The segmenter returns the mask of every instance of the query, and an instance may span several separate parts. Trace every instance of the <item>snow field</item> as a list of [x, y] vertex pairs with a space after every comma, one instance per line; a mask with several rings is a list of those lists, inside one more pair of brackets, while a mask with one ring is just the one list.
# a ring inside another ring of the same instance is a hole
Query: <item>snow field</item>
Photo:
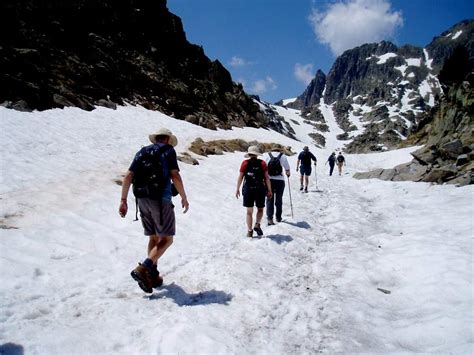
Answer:
[[[392, 166], [409, 160], [412, 148], [378, 154], [348, 155], [344, 175], [329, 177], [325, 161], [338, 142], [334, 140], [327, 150], [312, 149], [320, 162], [311, 179], [310, 193], [301, 194], [295, 165], [297, 156], [288, 157], [293, 174], [290, 179], [294, 218], [290, 214], [288, 184], [284, 194], [284, 222], [269, 227], [263, 224], [265, 238], [246, 239], [245, 210], [234, 194], [242, 152], [199, 158], [200, 166], [179, 164], [190, 203], [190, 211], [184, 215], [176, 198], [177, 236], [158, 266], [166, 284], [150, 296], [142, 293], [128, 273], [145, 255], [147, 241], [139, 222], [134, 222], [134, 200], [129, 194], [129, 214], [122, 220], [117, 213], [121, 187], [114, 182], [125, 172], [136, 151], [147, 142], [147, 135], [166, 125], [179, 137], [178, 154], [198, 136], [205, 140], [238, 138], [291, 145], [296, 153], [309, 142], [302, 125], [300, 143], [271, 131], [248, 128], [214, 132], [140, 108], [122, 107], [115, 111], [100, 108], [92, 112], [71, 109], [26, 113], [1, 109], [1, 197], [0, 262], [2, 273], [0, 315], [0, 344], [13, 343], [23, 347], [26, 354], [85, 354], [228, 353], [405, 352], [440, 352], [469, 353], [472, 349], [472, 186], [459, 188], [418, 183], [351, 179], [355, 171]], [[376, 288], [391, 291], [387, 295]]]

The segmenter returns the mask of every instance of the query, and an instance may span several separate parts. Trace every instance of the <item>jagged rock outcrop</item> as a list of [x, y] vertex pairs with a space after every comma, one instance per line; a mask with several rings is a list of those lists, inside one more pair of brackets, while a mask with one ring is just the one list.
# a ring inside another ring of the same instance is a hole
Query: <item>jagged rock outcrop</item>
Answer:
[[412, 153], [414, 159], [409, 163], [400, 165], [392, 169], [380, 169], [371, 172], [354, 174], [355, 178], [378, 178], [386, 180], [399, 181], [406, 180], [439, 183], [451, 183], [461, 185], [474, 184], [474, 58], [469, 56], [468, 48], [458, 46], [454, 51], [441, 70], [442, 84], [446, 94], [429, 114], [426, 114], [422, 122], [403, 144], [408, 145], [419, 145], [424, 144], [423, 148]]
[[439, 73], [446, 59], [451, 56], [455, 49], [461, 45], [466, 48], [471, 58], [474, 58], [474, 32], [473, 19], [462, 21], [452, 27], [448, 30], [444, 32], [439, 36], [435, 37], [429, 45], [425, 48], [429, 52], [432, 59], [431, 66], [435, 73]]
[[49, 0], [4, 0], [0, 6], [2, 29], [0, 33], [0, 103], [7, 107], [24, 110], [42, 110], [56, 107], [75, 106], [91, 111], [97, 105], [109, 107], [126, 103], [138, 104], [208, 128], [239, 126], [265, 127], [268, 122], [255, 103], [243, 90], [242, 86], [234, 84], [229, 73], [219, 61], [209, 61], [201, 47], [188, 43], [180, 18], [168, 11], [165, 0], [72, 0], [64, 2]]
[[431, 109], [442, 92], [438, 79], [442, 65], [458, 46], [462, 46], [466, 48], [470, 58], [474, 57], [473, 43], [474, 33], [474, 20], [464, 20], [436, 38], [425, 48], [408, 45], [398, 47], [392, 43], [384, 41], [379, 43], [366, 44], [346, 51], [338, 57], [326, 77], [324, 88], [316, 85], [325, 74], [318, 71], [315, 78], [302, 95], [286, 106], [302, 109], [302, 117], [307, 117], [308, 113], [320, 109], [313, 98], [320, 98], [313, 93], [324, 94], [324, 103], [331, 106], [338, 124], [344, 132], [336, 138], [346, 141], [345, 150], [350, 153], [360, 153], [397, 148], [419, 125], [425, 119], [425, 113]]
[[296, 100], [285, 106], [296, 109], [302, 109], [313, 106], [319, 104], [321, 98], [326, 84], [326, 75], [320, 70], [318, 70], [315, 76], [310, 83], [302, 95], [298, 96]]

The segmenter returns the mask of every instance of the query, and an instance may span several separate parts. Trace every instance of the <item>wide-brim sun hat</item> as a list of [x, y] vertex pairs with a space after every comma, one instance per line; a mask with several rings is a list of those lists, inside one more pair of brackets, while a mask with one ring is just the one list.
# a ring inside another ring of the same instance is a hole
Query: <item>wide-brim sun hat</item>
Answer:
[[166, 128], [160, 128], [156, 133], [152, 134], [149, 135], [149, 140], [154, 144], [158, 143], [157, 142], [156, 140], [157, 136], [168, 136], [170, 137], [169, 144], [175, 147], [178, 143], [177, 137], [168, 129]]
[[260, 156], [262, 154], [257, 146], [249, 146], [247, 153], [245, 156], [246, 157], [256, 156]]

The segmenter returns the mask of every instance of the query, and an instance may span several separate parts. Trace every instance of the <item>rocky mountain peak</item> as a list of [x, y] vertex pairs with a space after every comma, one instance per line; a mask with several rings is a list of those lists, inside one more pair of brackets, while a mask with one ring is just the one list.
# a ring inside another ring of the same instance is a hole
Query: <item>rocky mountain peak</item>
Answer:
[[[410, 44], [399, 47], [388, 41], [365, 44], [346, 51], [337, 58], [325, 79], [325, 87], [321, 86], [323, 82], [321, 73], [317, 73], [302, 95], [295, 101], [287, 106], [300, 109], [303, 117], [319, 117], [319, 122], [324, 128], [324, 120], [320, 114], [319, 99], [324, 92], [323, 103], [331, 107], [338, 125], [345, 132], [336, 137], [345, 142], [345, 150], [349, 152], [364, 152], [391, 149], [395, 148], [406, 139], [424, 116], [435, 104], [436, 100], [442, 93], [438, 77], [442, 65], [457, 47], [465, 47], [469, 57], [473, 59], [474, 20], [466, 20], [457, 24], [432, 41], [425, 49]], [[310, 133], [315, 136], [325, 133], [321, 131]]]
[[319, 103], [326, 85], [326, 76], [323, 71], [319, 69], [316, 73], [315, 78], [313, 78], [308, 86], [302, 95], [298, 96], [296, 100], [286, 106], [297, 109], [302, 109], [316, 105]]

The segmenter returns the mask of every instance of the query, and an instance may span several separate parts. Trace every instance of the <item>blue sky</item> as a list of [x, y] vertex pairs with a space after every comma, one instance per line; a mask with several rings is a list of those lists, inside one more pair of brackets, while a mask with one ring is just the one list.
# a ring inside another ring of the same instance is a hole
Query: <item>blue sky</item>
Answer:
[[202, 45], [207, 56], [212, 60], [217, 59], [229, 70], [234, 81], [242, 82], [247, 93], [257, 94], [265, 101], [274, 102], [284, 98], [296, 97], [302, 93], [317, 70], [321, 69], [327, 74], [339, 53], [364, 43], [390, 40], [398, 45], [411, 44], [424, 47], [435, 37], [459, 21], [474, 17], [474, 1], [470, 0], [265, 0], [168, 0], [168, 9], [182, 19], [187, 38], [191, 43]]

